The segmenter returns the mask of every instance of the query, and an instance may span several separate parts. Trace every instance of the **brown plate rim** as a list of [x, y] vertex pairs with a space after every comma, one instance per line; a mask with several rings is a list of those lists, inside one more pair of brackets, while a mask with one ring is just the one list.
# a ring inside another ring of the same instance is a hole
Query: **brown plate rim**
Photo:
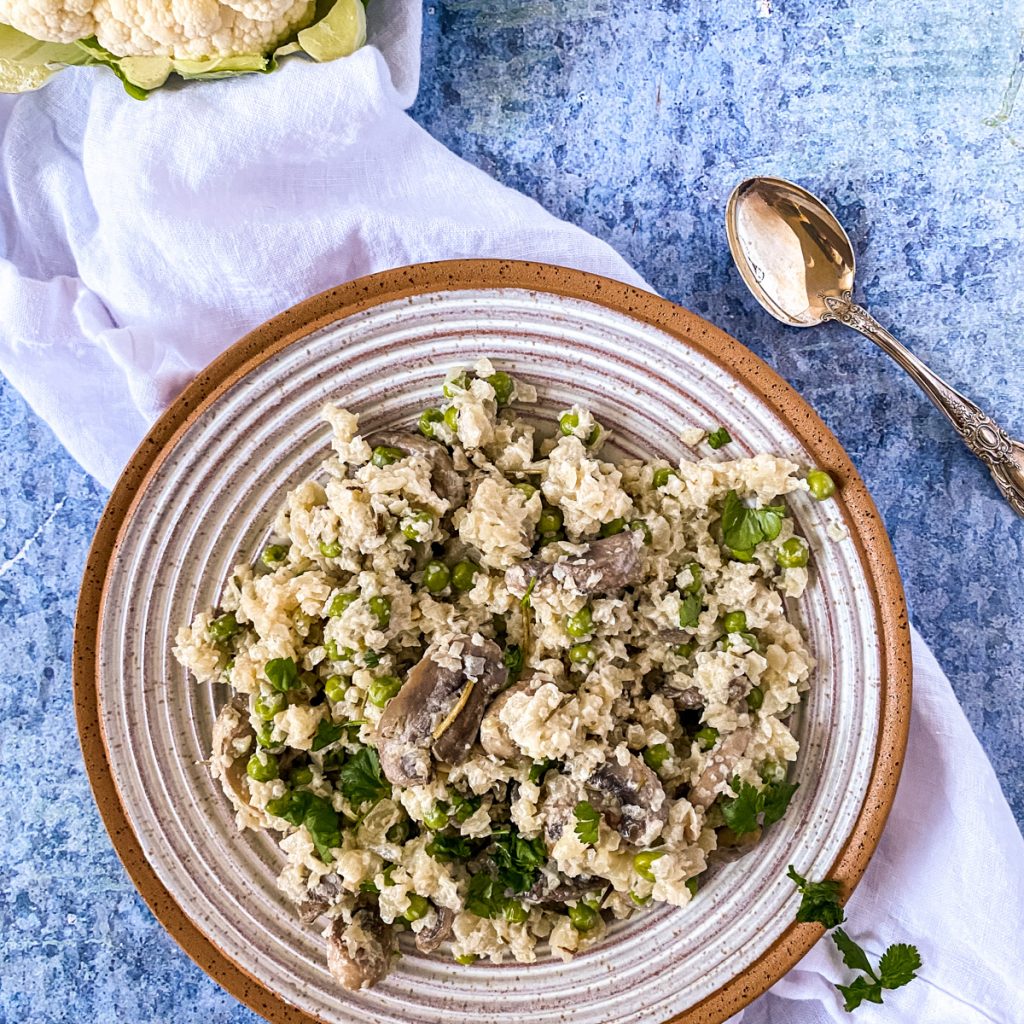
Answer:
[[[149, 431], [115, 484], [89, 550], [75, 620], [72, 663], [77, 726], [88, 776], [102, 818], [121, 862], [150, 909], [195, 963], [244, 1004], [275, 1024], [323, 1020], [284, 1001], [211, 942], [185, 913], [148, 864], [118, 793], [99, 717], [98, 644], [107, 578], [121, 538], [149, 481], [184, 431], [217, 397], [263, 361], [320, 328], [377, 305], [430, 292], [508, 288], [538, 291], [595, 303], [653, 325], [716, 362], [765, 401], [840, 484], [844, 517], [871, 590], [879, 636], [882, 684], [877, 747], [865, 797], [853, 830], [827, 876], [841, 882], [847, 897], [863, 875], [893, 803], [906, 748], [912, 681], [909, 623], [899, 571], [882, 520], [861, 477], [834, 435], [800, 395], [750, 350], [697, 315], [657, 295], [611, 279], [555, 265], [524, 261], [481, 259], [418, 264], [373, 274], [315, 295], [286, 310], [236, 341], [185, 388]], [[799, 961], [824, 932], [820, 925], [792, 923], [751, 966], [691, 1008], [672, 1018], [673, 1024], [720, 1024], [770, 987]]]

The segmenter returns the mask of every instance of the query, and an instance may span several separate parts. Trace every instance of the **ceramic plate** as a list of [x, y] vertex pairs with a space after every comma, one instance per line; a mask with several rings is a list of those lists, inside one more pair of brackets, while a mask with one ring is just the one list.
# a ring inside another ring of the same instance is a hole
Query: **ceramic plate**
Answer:
[[[885, 532], [863, 484], [834, 437], [792, 389], [747, 350], [696, 316], [652, 295], [583, 273], [535, 264], [470, 261], [419, 266], [377, 275], [311, 298], [239, 341], [188, 388], [152, 430], [115, 488], [90, 553], [76, 627], [75, 682], [81, 739], [97, 799], [117, 850], [145, 899], [190, 955], [230, 991], [273, 1021], [386, 1022], [470, 1024], [722, 1021], [781, 976], [820, 935], [820, 927], [793, 923], [799, 897], [784, 874], [790, 862], [809, 877], [836, 877], [852, 888], [866, 867], [892, 800], [905, 744], [910, 685], [909, 641], [901, 586]], [[828, 468], [842, 485], [837, 500], [819, 504], [799, 494], [790, 505], [813, 550], [814, 582], [795, 609], [820, 664], [797, 726], [802, 752], [793, 777], [801, 784], [786, 816], [748, 857], [716, 867], [687, 909], [659, 908], [611, 928], [604, 942], [568, 964], [542, 956], [534, 965], [464, 966], [407, 947], [394, 972], [374, 990], [346, 994], [329, 977], [319, 932], [300, 923], [274, 888], [281, 857], [269, 838], [235, 831], [231, 809], [204, 766], [223, 689], [196, 686], [170, 655], [176, 627], [215, 603], [233, 564], [256, 556], [284, 493], [312, 473], [329, 448], [328, 429], [317, 414], [327, 400], [360, 412], [365, 430], [409, 422], [434, 396], [447, 369], [471, 363], [483, 354], [537, 386], [541, 399], [535, 418], [551, 426], [556, 411], [578, 400], [614, 431], [617, 455], [687, 456], [678, 434], [688, 426], [727, 425], [735, 441], [720, 459], [764, 450]]]

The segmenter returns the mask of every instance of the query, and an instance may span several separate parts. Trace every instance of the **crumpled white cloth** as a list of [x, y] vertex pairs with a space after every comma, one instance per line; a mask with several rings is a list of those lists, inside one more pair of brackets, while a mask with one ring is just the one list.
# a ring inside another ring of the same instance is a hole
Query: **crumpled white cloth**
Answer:
[[[416, 261], [489, 256], [532, 259], [578, 267], [642, 286], [644, 282], [608, 247], [453, 156], [404, 114], [418, 85], [419, 0], [374, 0], [369, 9], [371, 45], [348, 60], [320, 66], [293, 60], [275, 74], [155, 93], [144, 104], [127, 99], [112, 76], [88, 70], [65, 71], [40, 93], [0, 102], [0, 367], [85, 468], [109, 487], [152, 420], [192, 376], [232, 341], [266, 318], [314, 292], [363, 274]], [[862, 1024], [1022, 1024], [1024, 1011], [1024, 844], [989, 765], [937, 663], [915, 634], [915, 690], [909, 754], [893, 813], [874, 860], [848, 908], [849, 930], [876, 958], [889, 942], [913, 941], [925, 958], [920, 980], [856, 1012]], [[850, 978], [831, 942], [824, 939], [790, 974], [735, 1019], [747, 1024], [819, 1024], [847, 1019], [832, 981]]]

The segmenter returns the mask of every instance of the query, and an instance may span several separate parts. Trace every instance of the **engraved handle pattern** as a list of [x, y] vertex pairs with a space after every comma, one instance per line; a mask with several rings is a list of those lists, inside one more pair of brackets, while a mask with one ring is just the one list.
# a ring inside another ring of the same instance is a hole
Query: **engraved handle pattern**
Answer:
[[868, 311], [853, 303], [850, 291], [838, 296], [821, 296], [829, 311], [821, 319], [836, 321], [856, 330], [876, 343], [903, 367], [951, 422], [969, 449], [987, 465], [1000, 492], [1016, 512], [1024, 518], [1024, 444], [1013, 439], [974, 403], [949, 385], [932, 371], [880, 324]]

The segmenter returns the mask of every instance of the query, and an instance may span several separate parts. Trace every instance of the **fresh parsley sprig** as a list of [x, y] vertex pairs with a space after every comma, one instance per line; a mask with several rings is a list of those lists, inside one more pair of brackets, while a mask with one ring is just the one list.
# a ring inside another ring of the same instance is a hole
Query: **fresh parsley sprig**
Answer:
[[720, 806], [726, 824], [737, 836], [755, 831], [759, 826], [759, 816], [763, 816], [763, 826], [769, 826], [782, 818], [799, 784], [782, 781], [766, 783], [760, 791], [751, 784], [734, 779], [732, 789], [736, 794], [735, 798], [724, 800]]
[[577, 803], [574, 809], [574, 816], [576, 820], [574, 830], [581, 843], [588, 845], [593, 845], [597, 843], [599, 836], [600, 815], [590, 802], [585, 800]]
[[727, 547], [736, 552], [751, 554], [755, 547], [764, 540], [773, 540], [779, 535], [785, 511], [784, 506], [778, 505], [766, 506], [762, 508], [750, 508], [741, 502], [735, 490], [729, 490], [722, 506], [721, 521], [722, 538]]
[[354, 808], [366, 803], [375, 803], [390, 795], [391, 787], [383, 777], [376, 749], [367, 745], [353, 755], [340, 769], [340, 788], [345, 798]]
[[904, 986], [914, 979], [922, 964], [918, 948], [908, 944], [892, 944], [885, 950], [876, 969], [872, 966], [865, 950], [838, 925], [845, 921], [845, 913], [840, 905], [841, 883], [831, 880], [809, 882], [790, 865], [787, 874], [801, 892], [801, 901], [796, 920], [802, 923], [812, 922], [821, 923], [827, 929], [835, 928], [832, 938], [841, 954], [845, 965], [862, 973], [847, 985], [835, 984], [844, 999], [844, 1009], [850, 1013], [865, 1001], [882, 1004], [882, 990], [891, 990]]

